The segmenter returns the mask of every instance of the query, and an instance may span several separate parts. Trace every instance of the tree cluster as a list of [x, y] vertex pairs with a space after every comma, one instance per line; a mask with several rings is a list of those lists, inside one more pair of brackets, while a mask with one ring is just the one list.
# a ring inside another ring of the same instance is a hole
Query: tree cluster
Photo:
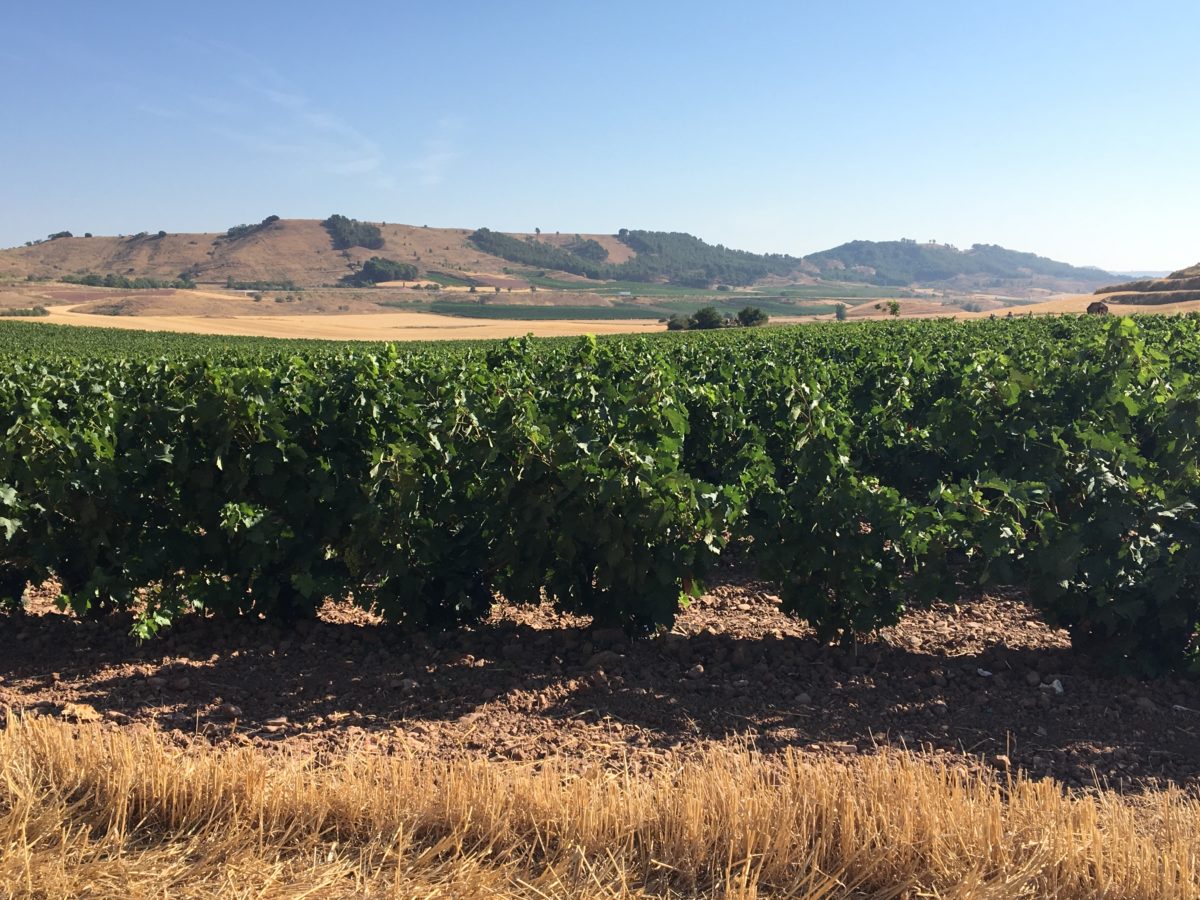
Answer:
[[270, 215], [257, 224], [245, 224], [234, 226], [228, 229], [224, 237], [229, 240], [234, 240], [242, 238], [258, 232], [279, 221], [280, 217], [276, 215]]
[[362, 247], [366, 249], [380, 249], [385, 244], [379, 226], [335, 214], [322, 222], [322, 226], [327, 230], [331, 237], [335, 249], [348, 249], [352, 247]]
[[921, 244], [908, 239], [897, 241], [855, 241], [806, 257], [807, 261], [819, 267], [826, 278], [898, 286], [922, 282], [946, 281], [959, 276], [991, 276], [1000, 280], [1040, 276], [1096, 282], [1104, 280], [1108, 274], [1096, 268], [1081, 268], [1028, 253], [1010, 250], [994, 245], [975, 244], [969, 250], [961, 251], [944, 244]]
[[599, 263], [607, 262], [610, 253], [597, 241], [590, 238], [584, 239], [577, 235], [565, 246], [568, 251], [586, 260]]
[[381, 257], [372, 257], [365, 262], [360, 270], [345, 279], [346, 283], [357, 286], [368, 286], [383, 282], [396, 281], [412, 281], [417, 277], [418, 271], [414, 265]]
[[769, 316], [757, 307], [747, 306], [734, 316], [725, 316], [716, 307], [708, 306], [698, 310], [687, 318], [677, 314], [670, 317], [667, 321], [667, 328], [672, 331], [689, 330], [710, 330], [729, 327], [753, 327], [769, 323]]
[[509, 261], [542, 269], [563, 271], [597, 280], [616, 277], [613, 273], [617, 267], [601, 262], [584, 258], [568, 250], [549, 243], [532, 240], [523, 240], [485, 228], [480, 228], [469, 237], [470, 241], [482, 251], [500, 257]]
[[783, 254], [758, 254], [728, 248], [722, 245], [711, 245], [690, 234], [677, 232], [659, 232], [622, 229], [617, 238], [638, 253], [636, 257], [621, 265], [623, 280], [650, 281], [664, 278], [673, 283], [696, 287], [707, 287], [714, 284], [745, 286], [769, 275], [785, 276], [795, 272], [802, 263], [801, 259]]
[[182, 273], [179, 279], [168, 280], [149, 277], [140, 277], [132, 278], [112, 273], [101, 275], [94, 273], [63, 275], [60, 280], [67, 283], [89, 286], [125, 289], [190, 289], [196, 286], [188, 273]]
[[298, 291], [302, 289], [291, 279], [242, 281], [235, 280], [232, 276], [228, 276], [225, 285], [227, 289], [236, 290], [263, 291]]
[[575, 241], [563, 247], [532, 240], [522, 240], [483, 228], [470, 235], [470, 240], [479, 249], [510, 261], [534, 267], [568, 272], [590, 278], [648, 282], [663, 281], [696, 288], [706, 288], [714, 284], [747, 285], [769, 275], [788, 275], [802, 264], [799, 258], [776, 254], [757, 254], [729, 249], [721, 245], [711, 245], [689, 234], [622, 230], [617, 235], [618, 239], [636, 251], [637, 255], [623, 264], [606, 263], [608, 254], [600, 244], [592, 239]]

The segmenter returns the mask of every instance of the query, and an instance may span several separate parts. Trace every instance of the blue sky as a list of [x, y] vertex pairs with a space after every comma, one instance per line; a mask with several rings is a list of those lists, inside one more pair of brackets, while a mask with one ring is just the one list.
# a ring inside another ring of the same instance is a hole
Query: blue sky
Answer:
[[14, 245], [52, 232], [214, 231], [267, 216], [324, 217], [334, 212], [370, 220], [525, 231], [610, 232], [621, 227], [682, 230], [738, 248], [804, 254], [854, 239], [930, 238], [957, 244], [994, 243], [1112, 269], [1170, 269], [1200, 260], [1200, 52], [1200, 3], [1188, 2], [650, 2], [234, 3], [174, 4], [159, 2], [8, 4], [0, 21], [0, 78], [6, 87], [0, 129], [0, 245]]

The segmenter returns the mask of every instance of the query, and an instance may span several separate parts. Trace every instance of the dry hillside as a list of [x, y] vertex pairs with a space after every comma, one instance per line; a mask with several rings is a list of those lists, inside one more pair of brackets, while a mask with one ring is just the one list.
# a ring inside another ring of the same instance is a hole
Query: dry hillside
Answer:
[[[524, 283], [505, 276], [504, 269], [513, 264], [477, 250], [467, 240], [471, 230], [388, 224], [380, 224], [385, 246], [377, 251], [356, 247], [345, 250], [334, 249], [330, 236], [318, 220], [284, 219], [236, 240], [214, 233], [59, 238], [24, 247], [0, 250], [0, 277], [16, 279], [91, 273], [174, 279], [188, 270], [199, 284], [224, 284], [229, 277], [236, 281], [292, 281], [303, 288], [335, 284], [370, 256], [381, 256], [414, 264], [422, 275], [437, 273], [474, 279], [488, 285], [511, 286]], [[626, 260], [633, 252], [609, 235], [585, 235], [604, 244], [614, 261]], [[564, 242], [573, 236], [542, 236], [548, 242]]]
[[1193, 266], [1176, 271], [1164, 278], [1138, 280], [1100, 288], [1096, 293], [1105, 296], [1106, 301], [1137, 305], [1154, 305], [1171, 304], [1200, 300], [1200, 263]]

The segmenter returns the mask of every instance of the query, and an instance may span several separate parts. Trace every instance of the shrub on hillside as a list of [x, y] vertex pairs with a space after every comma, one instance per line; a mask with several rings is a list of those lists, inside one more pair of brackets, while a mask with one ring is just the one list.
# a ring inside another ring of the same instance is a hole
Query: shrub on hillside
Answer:
[[236, 240], [258, 232], [279, 221], [279, 216], [272, 215], [267, 217], [258, 224], [243, 224], [229, 228], [225, 234], [225, 239], [230, 240]]

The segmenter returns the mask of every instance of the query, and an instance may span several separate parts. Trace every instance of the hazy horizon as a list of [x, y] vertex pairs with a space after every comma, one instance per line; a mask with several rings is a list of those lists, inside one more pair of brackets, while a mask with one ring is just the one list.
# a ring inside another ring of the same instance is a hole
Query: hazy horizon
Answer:
[[1192, 214], [1200, 200], [1191, 154], [1200, 140], [1200, 62], [1189, 46], [1200, 27], [1200, 7], [1175, 1], [1128, 7], [1080, 2], [1008, 4], [994, 11], [940, 1], [912, 9], [881, 3], [841, 3], [836, 10], [781, 3], [638, 5], [620, 2], [597, 8], [533, 2], [516, 11], [474, 3], [399, 11], [387, 4], [359, 4], [351, 11], [314, 4], [206, 5], [203, 14], [162, 5], [113, 8], [77, 3], [10, 9], [0, 63], [10, 94], [0, 160], [7, 175], [0, 244], [9, 247], [56, 232], [220, 231], [267, 215], [321, 219], [334, 211], [369, 220], [511, 231], [614, 232], [621, 227], [684, 231], [737, 249], [805, 255], [852, 240], [932, 239], [962, 247], [985, 242], [1110, 271], [1172, 271], [1200, 260]]

